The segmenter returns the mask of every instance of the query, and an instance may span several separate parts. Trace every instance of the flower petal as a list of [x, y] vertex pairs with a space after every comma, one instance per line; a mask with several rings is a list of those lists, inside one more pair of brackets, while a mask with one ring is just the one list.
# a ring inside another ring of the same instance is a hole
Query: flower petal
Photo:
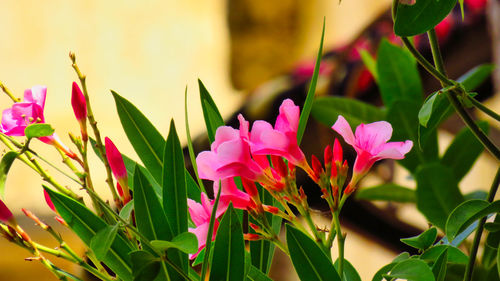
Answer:
[[408, 153], [411, 149], [413, 145], [413, 141], [408, 140], [404, 142], [390, 142], [383, 145], [382, 144], [382, 149], [376, 156], [377, 159], [403, 159], [406, 153]]
[[42, 112], [45, 104], [45, 103], [47, 88], [46, 86], [36, 85], [38, 86], [34, 86], [30, 89], [26, 89], [24, 93], [24, 102], [33, 103], [37, 104], [42, 108]]
[[356, 128], [355, 137], [356, 141], [354, 146], [358, 148], [369, 152], [372, 154], [376, 154], [380, 151], [380, 147], [387, 142], [391, 138], [392, 132], [392, 127], [389, 122], [383, 121], [379, 121], [368, 124], [361, 124]]
[[345, 142], [353, 146], [355, 145], [355, 139], [351, 128], [349, 124], [343, 116], [339, 115], [337, 120], [333, 126], [332, 127], [333, 131], [334, 130], [343, 137]]

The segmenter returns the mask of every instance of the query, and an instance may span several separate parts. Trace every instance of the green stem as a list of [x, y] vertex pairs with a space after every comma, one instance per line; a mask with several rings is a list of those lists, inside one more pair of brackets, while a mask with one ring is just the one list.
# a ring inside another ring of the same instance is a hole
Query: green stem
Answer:
[[333, 218], [335, 222], [336, 233], [338, 245], [338, 254], [339, 252], [338, 259], [338, 272], [341, 277], [342, 281], [343, 279], [343, 271], [344, 257], [344, 253], [345, 237], [342, 233], [340, 223], [339, 217], [340, 213], [340, 209], [339, 209], [333, 214]]
[[5, 94], [7, 94], [8, 97], [14, 102], [21, 102], [21, 99], [14, 96], [10, 90], [1, 82], [0, 83], [0, 87]]
[[[479, 221], [478, 228], [476, 232], [471, 248], [469, 260], [466, 266], [466, 269], [464, 277], [464, 281], [468, 281], [472, 280], [472, 276], [475, 262], [483, 230], [484, 230], [484, 225], [487, 219], [486, 215]], [[500, 184], [500, 167], [499, 167], [496, 174], [491, 186], [490, 189], [487, 200], [491, 203], [494, 199]]]
[[494, 119], [498, 121], [500, 121], [500, 115], [490, 109], [482, 104], [482, 103], [476, 100], [476, 99], [469, 95], [467, 95], [468, 99], [470, 100], [473, 105], [488, 115]]

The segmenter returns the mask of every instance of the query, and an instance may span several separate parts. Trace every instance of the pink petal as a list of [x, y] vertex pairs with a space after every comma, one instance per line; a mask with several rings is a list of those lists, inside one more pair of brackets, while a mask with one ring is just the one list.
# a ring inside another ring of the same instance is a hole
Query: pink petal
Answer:
[[46, 203], [52, 211], [56, 212], [55, 206], [54, 205], [49, 195], [45, 189], [44, 190], [44, 196]]
[[1, 199], [0, 201], [0, 221], [7, 224], [13, 219], [13, 215], [12, 213], [4, 203]]
[[382, 146], [382, 150], [375, 156], [379, 159], [403, 159], [406, 153], [408, 153], [411, 149], [413, 145], [413, 141], [408, 140], [404, 142], [391, 142], [387, 143]]
[[210, 220], [210, 217], [208, 216], [206, 211], [202, 204], [199, 203], [189, 198], [187, 202], [188, 206], [188, 210], [190, 214], [190, 216], [193, 222], [196, 226], [203, 224]]
[[124, 164], [123, 158], [121, 154], [112, 141], [107, 137], [105, 139], [105, 144], [106, 156], [113, 174], [117, 180], [121, 180], [127, 178], [127, 171]]
[[292, 131], [297, 132], [299, 123], [300, 113], [300, 108], [294, 104], [294, 102], [290, 99], [285, 99], [282, 103], [279, 109], [279, 114], [276, 121], [275, 125], [275, 129], [279, 131], [284, 132]]
[[[250, 200], [250, 196], [246, 193], [238, 189], [235, 183], [233, 178], [229, 178], [221, 181], [222, 185], [221, 196], [221, 200], [226, 201], [228, 206], [229, 201], [233, 203], [234, 208], [241, 209], [246, 209]], [[219, 184], [216, 180], [214, 183], [214, 194], [218, 194]]]
[[245, 119], [241, 113], [240, 115], [239, 113], [238, 118], [240, 125], [240, 130], [239, 128], [240, 133], [240, 137], [247, 140], [250, 138], [249, 133], [249, 122], [246, 120]]
[[380, 152], [379, 147], [387, 142], [391, 138], [392, 132], [392, 127], [389, 122], [384, 121], [380, 121], [367, 124], [360, 124], [356, 129], [355, 135], [356, 141], [354, 145], [356, 148], [368, 151], [373, 154]]
[[46, 86], [34, 86], [30, 89], [25, 90], [24, 95], [24, 102], [33, 103], [37, 104], [42, 108], [42, 112], [45, 104], [45, 103], [47, 88]]
[[355, 139], [351, 128], [349, 124], [343, 116], [339, 115], [337, 120], [333, 126], [332, 127], [333, 131], [334, 130], [343, 137], [345, 142], [349, 144], [354, 146], [355, 142]]
[[196, 159], [199, 177], [202, 179], [218, 180], [218, 178], [216, 170], [219, 165], [217, 158], [217, 156], [214, 152], [210, 151], [204, 151], [200, 153], [199, 153]]
[[222, 126], [218, 128], [217, 128], [214, 142], [211, 145], [211, 150], [215, 152], [217, 152], [219, 145], [227, 141], [236, 140], [234, 139], [239, 139], [239, 131], [231, 127], [227, 126]]
[[75, 116], [78, 121], [87, 119], [87, 106], [85, 98], [81, 90], [76, 82], [73, 82], [72, 87], [72, 91], [71, 102], [72, 106]]

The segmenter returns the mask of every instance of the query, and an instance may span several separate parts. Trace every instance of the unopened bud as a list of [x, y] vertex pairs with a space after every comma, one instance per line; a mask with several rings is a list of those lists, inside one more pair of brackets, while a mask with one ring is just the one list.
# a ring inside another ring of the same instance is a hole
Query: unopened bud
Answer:
[[128, 176], [127, 172], [122, 155], [111, 140], [107, 136], [105, 139], [105, 145], [106, 157], [110, 166], [112, 172], [114, 176], [122, 188], [124, 201], [124, 202], [131, 199], [130, 192], [128, 186]]
[[331, 167], [331, 171], [330, 178], [333, 179], [337, 177], [338, 173], [337, 167], [336, 163], [333, 163]]
[[85, 142], [88, 138], [87, 133], [86, 123], [87, 115], [87, 107], [86, 100], [81, 90], [76, 82], [73, 82], [72, 87], [72, 93], [71, 102], [75, 116], [77, 120], [80, 124], [82, 134], [82, 138]]
[[335, 163], [341, 163], [343, 159], [343, 150], [339, 141], [337, 140], [339, 139], [335, 139], [333, 149], [333, 159]]
[[299, 193], [300, 197], [302, 200], [306, 199], [306, 195], [302, 187], [299, 188]]
[[353, 189], [350, 183], [349, 183], [345, 189], [344, 192], [345, 195], [349, 195], [350, 194], [354, 191], [354, 187]]
[[332, 149], [330, 145], [327, 145], [324, 151], [324, 160], [325, 166], [331, 163], [333, 155], [333, 153]]
[[245, 178], [242, 178], [242, 183], [243, 187], [248, 195], [253, 198], [257, 197], [259, 196], [257, 188], [255, 182], [249, 180]]
[[57, 212], [53, 203], [49, 195], [45, 189], [44, 190], [44, 196], [46, 203], [52, 211]]
[[263, 239], [261, 238], [263, 237], [257, 234], [251, 233], [247, 233], [243, 235], [245, 240], [250, 241], [255, 241]]
[[0, 221], [8, 225], [12, 226], [16, 226], [17, 224], [17, 223], [12, 213], [0, 198]]
[[249, 223], [249, 225], [253, 230], [257, 231], [257, 232], [261, 230], [261, 227], [253, 223]]
[[278, 214], [279, 210], [277, 207], [267, 205], [263, 205], [263, 207], [264, 211], [268, 212], [272, 214]]
[[315, 179], [313, 180], [318, 181], [319, 179], [321, 174], [325, 172], [324, 171], [322, 165], [315, 155], [312, 155], [311, 159], [312, 165], [312, 167], [314, 174]]
[[287, 166], [284, 161], [282, 157], [272, 155], [271, 157], [271, 161], [275, 170], [276, 170], [281, 177], [287, 177], [288, 175], [288, 171]]

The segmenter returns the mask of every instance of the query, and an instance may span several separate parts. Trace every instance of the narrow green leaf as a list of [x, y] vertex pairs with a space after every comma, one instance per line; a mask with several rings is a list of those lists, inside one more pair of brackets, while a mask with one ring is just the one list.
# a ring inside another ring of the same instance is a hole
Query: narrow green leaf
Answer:
[[108, 226], [98, 231], [96, 235], [92, 238], [90, 244], [90, 248], [94, 253], [97, 259], [103, 260], [107, 254], [112, 244], [115, 239], [118, 232], [118, 224], [112, 226]]
[[[389, 275], [390, 277], [395, 278], [403, 279], [409, 281], [435, 281], [435, 279], [432, 271], [426, 263], [421, 260], [415, 259], [410, 259], [397, 263], [391, 271]], [[440, 1], [446, 1], [442, 0]]]
[[451, 212], [464, 200], [462, 195], [459, 190], [457, 182], [454, 175], [450, 169], [438, 163], [433, 163], [429, 164], [425, 164], [418, 169], [415, 176], [417, 183], [417, 207], [431, 223], [444, 230], [446, 223], [446, 219]]
[[199, 90], [200, 94], [200, 99], [207, 131], [210, 142], [213, 142], [215, 139], [215, 133], [217, 128], [224, 125], [224, 121], [216, 105], [208, 91], [200, 79], [198, 79]]
[[185, 232], [180, 234], [175, 237], [170, 241], [158, 240], [154, 240], [150, 242], [157, 250], [161, 251], [165, 251], [171, 248], [175, 248], [185, 253], [189, 254], [193, 254], [197, 252], [198, 248], [198, 242], [196, 237], [194, 233], [189, 232]]
[[408, 37], [424, 33], [431, 29], [441, 22], [450, 12], [457, 2], [457, 0], [419, 0], [413, 5], [399, 4], [397, 10], [394, 26], [395, 35]]
[[361, 58], [363, 62], [374, 78], [376, 82], [378, 80], [377, 63], [375, 59], [367, 50], [363, 49], [360, 52]]
[[412, 203], [416, 202], [416, 197], [415, 190], [392, 183], [386, 183], [388, 184], [383, 184], [373, 187], [359, 189], [356, 193], [356, 198], [366, 200], [374, 200], [389, 201], [405, 203], [409, 202]]
[[79, 281], [83, 281], [83, 280], [76, 276], [62, 269], [57, 267], [58, 266], [52, 265], [53, 269], [59, 273], [65, 276], [66, 277], [70, 278], [72, 280]]
[[470, 200], [465, 202], [464, 202], [455, 208], [451, 214], [450, 214], [446, 223], [446, 234], [449, 240], [453, 240], [452, 239], [475, 221], [481, 218], [490, 214], [500, 212], [500, 201], [496, 201], [490, 204], [486, 201], [482, 200]]
[[497, 250], [497, 254], [496, 258], [497, 264], [498, 275], [500, 276], [500, 246]]
[[403, 99], [418, 103], [419, 105], [422, 101], [422, 96], [423, 90], [415, 59], [410, 54], [408, 51], [401, 48], [390, 43], [385, 39], [383, 39], [379, 47], [377, 54], [377, 62], [378, 84], [385, 107], [391, 107], [394, 101]]
[[448, 252], [449, 251], [445, 250], [439, 256], [432, 266], [432, 271], [436, 280], [437, 281], [444, 281], [446, 274], [446, 266], [448, 258]]
[[[196, 186], [196, 182], [193, 187], [197, 187], [197, 189], [202, 191], [206, 193], [204, 186], [200, 178], [199, 178], [196, 160], [191, 136], [189, 122], [188, 118], [187, 97], [187, 87], [186, 85], [185, 94], [185, 125], [187, 140], [187, 145], [189, 153], [191, 164], [193, 168], [195, 175], [196, 179], [198, 183]], [[188, 197], [194, 200], [196, 200], [190, 197], [189, 196], [189, 184], [188, 185]], [[200, 202], [200, 199], [195, 201]], [[188, 181], [189, 182], [189, 179], [187, 179]]]
[[150, 281], [155, 280], [158, 275], [160, 271], [161, 265], [159, 259], [148, 252], [140, 250], [141, 251], [135, 251], [130, 253], [130, 256], [132, 263], [134, 275], [134, 281]]
[[232, 281], [244, 280], [244, 268], [245, 260], [244, 256], [245, 250], [245, 246], [243, 238], [242, 228], [234, 209], [231, 204], [230, 204], [220, 223], [217, 233], [211, 265], [210, 277], [210, 281], [217, 281], [221, 280]]
[[[216, 211], [218, 207], [219, 202], [222, 188], [219, 188], [218, 193], [215, 199], [211, 214], [209, 226], [206, 239], [206, 244], [205, 249], [201, 251], [205, 253], [203, 259], [203, 261], [200, 280], [205, 280], [205, 277], [207, 272], [211, 251], [212, 239], [213, 235], [214, 227], [216, 219]], [[219, 180], [219, 186], [221, 186], [221, 182]]]
[[[343, 276], [344, 274], [343, 280], [348, 281], [362, 281], [358, 273], [355, 268], [348, 260], [344, 259], [344, 263], [343, 265], [344, 267], [343, 272]], [[337, 258], [334, 265], [337, 270], [338, 270], [338, 264], [339, 260]]]
[[130, 219], [131, 214], [134, 209], [134, 201], [133, 199], [127, 203], [120, 211], [119, 216], [123, 219], [127, 221]]
[[186, 189], [188, 198], [189, 198], [197, 202], [201, 202], [201, 191], [199, 187], [188, 171], [185, 169]]
[[[485, 147], [481, 144], [467, 126], [458, 133], [451, 144], [450, 144], [441, 160], [442, 164], [450, 168], [453, 172], [458, 182], [466, 175]], [[490, 127], [486, 121], [478, 122], [478, 125], [487, 135]]]
[[436, 245], [426, 250], [420, 257], [420, 259], [429, 262], [436, 262], [442, 254], [443, 252], [447, 251], [447, 261], [451, 263], [462, 264], [466, 264], [468, 261], [468, 256], [464, 254], [461, 250], [453, 246], [447, 245]]
[[437, 237], [437, 228], [433, 227], [429, 229], [420, 234], [420, 235], [408, 238], [404, 238], [400, 239], [400, 241], [414, 248], [421, 250], [425, 250], [431, 246], [435, 241]]
[[382, 120], [385, 118], [385, 112], [382, 110], [372, 105], [356, 100], [347, 98], [330, 96], [332, 97], [318, 97], [314, 102], [311, 113], [314, 118], [330, 128], [336, 121], [339, 115], [344, 116], [351, 126], [355, 127], [362, 123], [369, 123]]
[[[44, 186], [60, 216], [63, 218], [68, 225], [80, 238], [87, 246], [90, 246], [91, 240], [99, 231], [107, 226], [105, 222], [80, 203], [62, 194], [56, 192], [45, 186]], [[131, 264], [128, 254], [133, 250], [124, 239], [121, 235], [117, 235], [113, 242], [107, 255], [101, 260], [105, 264], [123, 280], [128, 281], [133, 280]]]
[[0, 162], [0, 198], [4, 198], [5, 196], [5, 188], [7, 177], [7, 175], [14, 161], [17, 157], [19, 153], [15, 151], [8, 151], [2, 158]]
[[322, 55], [323, 49], [323, 45], [325, 30], [325, 20], [324, 18], [320, 44], [317, 56], [314, 71], [310, 83], [307, 95], [300, 115], [298, 128], [297, 133], [297, 141], [298, 145], [300, 145], [305, 129], [311, 111], [316, 90], [316, 86], [318, 78]]
[[159, 184], [162, 179], [163, 153], [165, 142], [163, 137], [149, 120], [130, 102], [115, 92], [111, 91], [113, 95], [120, 120], [123, 128], [127, 136], [135, 151], [147, 169]]
[[250, 281], [272, 281], [272, 279], [262, 272], [257, 268], [255, 266], [251, 265], [245, 280]]
[[286, 238], [288, 247], [290, 252], [290, 256], [295, 269], [300, 279], [312, 281], [318, 280], [339, 281], [341, 280], [333, 264], [323, 251], [310, 237], [288, 224], [286, 226]]
[[188, 214], [187, 205], [187, 199], [186, 182], [184, 169], [184, 159], [181, 145], [176, 132], [174, 121], [172, 120], [170, 124], [170, 131], [165, 145], [164, 154], [163, 185], [163, 207], [167, 218], [172, 229], [172, 234], [175, 236], [187, 231], [187, 218]]
[[51, 136], [54, 132], [55, 131], [51, 126], [50, 124], [42, 123], [37, 123], [35, 124], [31, 124], [26, 127], [24, 132], [26, 137], [30, 139], [30, 138], [34, 138]]
[[467, 91], [471, 91], [475, 89], [481, 85], [491, 74], [495, 68], [495, 65], [491, 64], [482, 64], [475, 67], [460, 77], [457, 81], [462, 83], [462, 84]]

